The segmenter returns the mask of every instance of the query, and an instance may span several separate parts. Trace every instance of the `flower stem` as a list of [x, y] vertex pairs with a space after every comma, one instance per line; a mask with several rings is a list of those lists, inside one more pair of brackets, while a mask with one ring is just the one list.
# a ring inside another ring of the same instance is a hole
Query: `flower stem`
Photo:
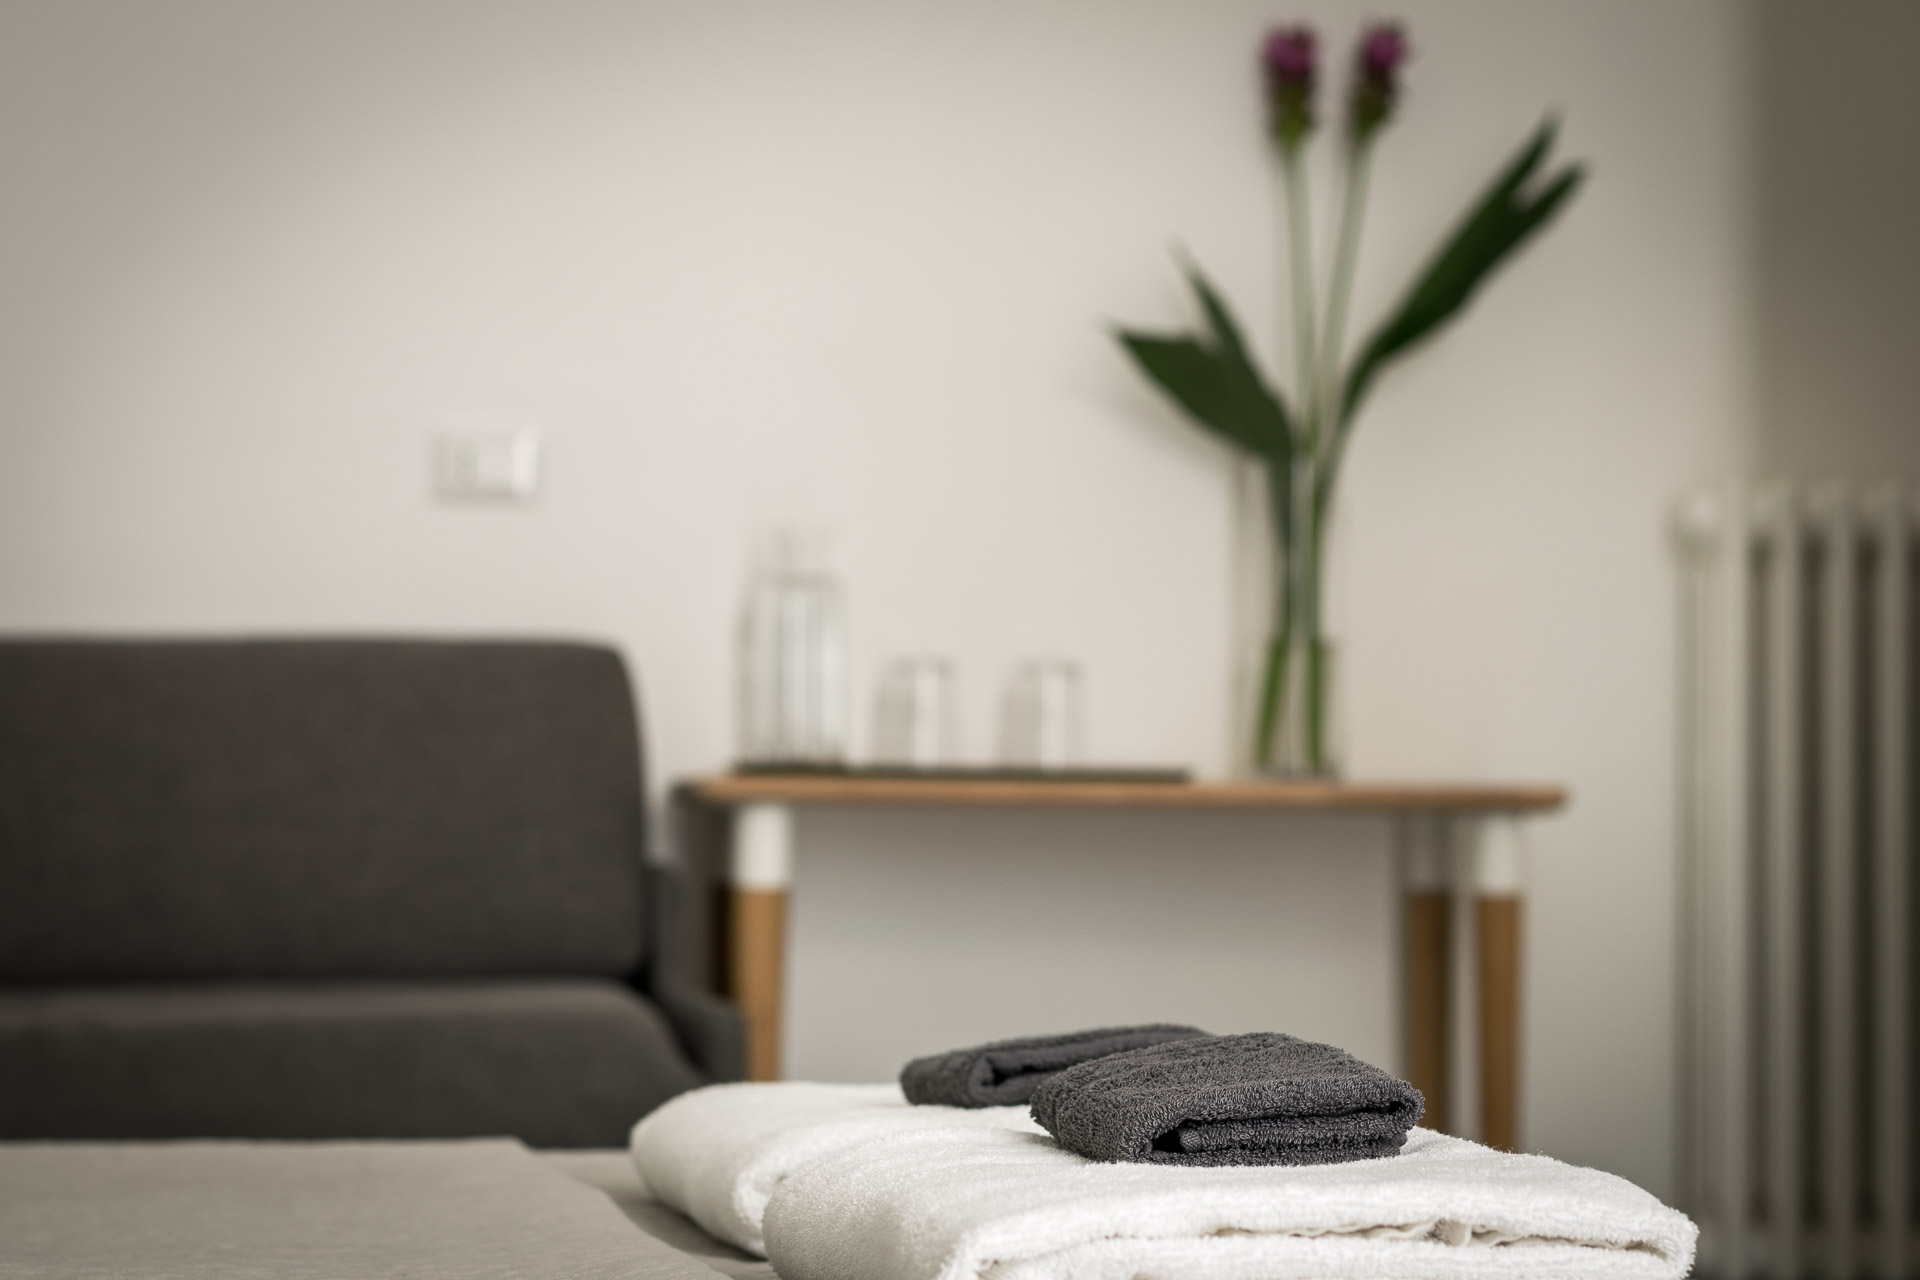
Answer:
[[1317, 417], [1315, 410], [1315, 314], [1311, 257], [1311, 232], [1302, 146], [1288, 145], [1282, 151], [1282, 171], [1286, 190], [1287, 226], [1290, 251], [1290, 280], [1293, 310], [1298, 400], [1301, 410], [1303, 440], [1295, 442], [1296, 454], [1303, 443], [1310, 454], [1317, 448]]
[[1287, 688], [1287, 669], [1292, 640], [1295, 577], [1290, 560], [1292, 510], [1291, 489], [1295, 481], [1290, 469], [1277, 470], [1271, 460], [1262, 467], [1267, 484], [1269, 514], [1275, 549], [1273, 567], [1275, 578], [1274, 615], [1263, 668], [1252, 756], [1257, 768], [1264, 770], [1272, 767], [1276, 732], [1281, 723]]
[[1369, 186], [1371, 140], [1367, 134], [1355, 138], [1349, 151], [1340, 228], [1328, 296], [1327, 315], [1319, 346], [1318, 417], [1327, 430], [1326, 453], [1321, 461], [1330, 458], [1340, 418], [1340, 371], [1343, 342]]
[[1330, 766], [1327, 737], [1327, 647], [1321, 625], [1325, 520], [1331, 501], [1332, 477], [1344, 439], [1340, 386], [1342, 350], [1368, 191], [1370, 139], [1364, 134], [1354, 139], [1348, 157], [1340, 224], [1328, 290], [1326, 318], [1317, 343], [1318, 363], [1302, 381], [1301, 394], [1311, 426], [1310, 443], [1296, 465], [1297, 481], [1293, 496], [1295, 517], [1289, 571], [1293, 629], [1300, 649], [1300, 762], [1308, 773], [1323, 774]]
[[1264, 771], [1272, 766], [1276, 730], [1278, 726], [1285, 681], [1290, 638], [1286, 627], [1283, 623], [1269, 639], [1264, 665], [1260, 695], [1258, 722], [1256, 726], [1254, 760], [1256, 767]]
[[1317, 488], [1317, 469], [1310, 453], [1296, 461], [1294, 556], [1291, 567], [1292, 631], [1300, 656], [1300, 686], [1297, 692], [1303, 703], [1296, 710], [1301, 731], [1298, 747], [1301, 757], [1297, 763], [1311, 773], [1319, 773], [1324, 763], [1318, 653], [1321, 643], [1321, 561], [1320, 522], [1314, 495]]
[[[1324, 438], [1317, 383], [1314, 284], [1309, 203], [1302, 147], [1296, 141], [1282, 149], [1297, 380], [1298, 427], [1283, 474], [1269, 476], [1274, 509], [1283, 516], [1276, 523], [1276, 569], [1280, 577], [1276, 625], [1270, 644], [1263, 686], [1255, 757], [1262, 768], [1272, 765], [1276, 735], [1304, 709], [1287, 707], [1295, 692], [1289, 669], [1299, 662], [1293, 652], [1318, 634], [1313, 498], [1318, 488], [1316, 463]], [[1292, 756], [1301, 744], [1289, 740], [1287, 765], [1298, 766]], [[1298, 692], [1312, 701], [1311, 679]], [[1298, 670], [1298, 677], [1311, 676], [1308, 670]]]

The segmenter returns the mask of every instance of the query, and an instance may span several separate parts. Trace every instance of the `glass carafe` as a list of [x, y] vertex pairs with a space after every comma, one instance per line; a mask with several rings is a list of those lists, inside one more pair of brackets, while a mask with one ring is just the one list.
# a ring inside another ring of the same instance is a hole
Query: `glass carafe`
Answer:
[[846, 758], [849, 709], [849, 662], [845, 597], [839, 581], [826, 569], [823, 540], [786, 533], [778, 539], [770, 565], [759, 574], [749, 596], [743, 636], [743, 759], [754, 766], [831, 766]]

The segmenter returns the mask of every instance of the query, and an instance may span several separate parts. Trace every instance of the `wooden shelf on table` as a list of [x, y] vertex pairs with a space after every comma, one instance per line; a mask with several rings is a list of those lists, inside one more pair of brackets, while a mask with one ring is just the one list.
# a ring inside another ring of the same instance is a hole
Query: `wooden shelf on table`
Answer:
[[693, 800], [720, 807], [760, 804], [852, 806], [857, 807], [908, 806], [1291, 810], [1369, 812], [1542, 813], [1563, 807], [1567, 797], [1564, 787], [1529, 784], [1360, 782], [1346, 781], [1113, 782], [1089, 780], [879, 777], [838, 774], [734, 773], [691, 779], [680, 787]]

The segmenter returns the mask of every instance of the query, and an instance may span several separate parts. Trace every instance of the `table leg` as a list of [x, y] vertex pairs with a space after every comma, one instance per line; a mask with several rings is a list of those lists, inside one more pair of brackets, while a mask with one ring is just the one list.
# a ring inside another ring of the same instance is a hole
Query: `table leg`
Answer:
[[1450, 883], [1442, 822], [1438, 816], [1420, 814], [1407, 817], [1401, 822], [1403, 1050], [1407, 1078], [1425, 1097], [1424, 1127], [1450, 1132], [1451, 1062], [1450, 1024], [1452, 936]]
[[1473, 874], [1477, 957], [1481, 1138], [1487, 1145], [1506, 1150], [1519, 1149], [1520, 992], [1521, 966], [1520, 944], [1521, 896], [1525, 863], [1521, 819], [1508, 815], [1489, 816], [1481, 822]]
[[793, 860], [793, 817], [791, 807], [777, 804], [749, 804], [734, 810], [727, 880], [718, 921], [721, 989], [740, 1007], [746, 1026], [748, 1080], [767, 1081], [779, 1079], [784, 985], [786, 915]]

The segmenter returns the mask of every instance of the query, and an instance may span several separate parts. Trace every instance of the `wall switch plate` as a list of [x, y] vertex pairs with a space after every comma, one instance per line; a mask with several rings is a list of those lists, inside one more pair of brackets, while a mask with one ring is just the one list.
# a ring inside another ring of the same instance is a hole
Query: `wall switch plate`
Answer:
[[435, 438], [433, 456], [434, 491], [443, 500], [530, 502], [538, 493], [542, 444], [538, 433], [528, 428], [507, 433], [446, 433]]

